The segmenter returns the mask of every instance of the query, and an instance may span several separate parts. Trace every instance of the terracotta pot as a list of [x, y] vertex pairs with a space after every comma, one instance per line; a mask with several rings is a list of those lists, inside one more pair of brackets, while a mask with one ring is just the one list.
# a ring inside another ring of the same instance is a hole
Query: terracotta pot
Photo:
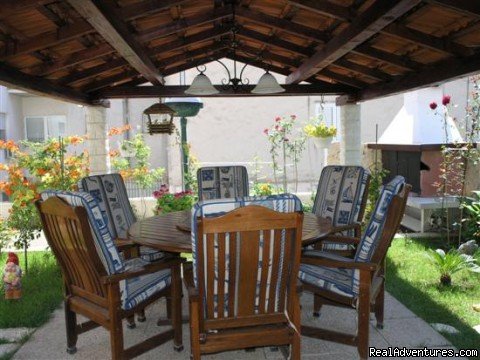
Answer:
[[313, 139], [315, 147], [318, 149], [324, 149], [329, 148], [333, 140], [333, 137], [315, 137], [311, 139]]

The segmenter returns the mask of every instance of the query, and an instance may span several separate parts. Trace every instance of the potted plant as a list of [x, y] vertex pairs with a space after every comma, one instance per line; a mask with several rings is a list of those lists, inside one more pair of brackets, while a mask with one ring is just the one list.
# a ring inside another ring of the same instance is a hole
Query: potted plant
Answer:
[[328, 148], [337, 132], [337, 128], [333, 125], [329, 126], [320, 118], [315, 118], [308, 124], [304, 127], [304, 131], [307, 136], [313, 139], [316, 147], [321, 149]]
[[173, 212], [177, 211], [188, 210], [192, 208], [195, 198], [193, 194], [190, 190], [179, 192], [173, 194], [169, 192], [167, 185], [161, 185], [160, 189], [153, 192], [153, 197], [157, 200], [157, 204], [154, 210], [155, 215], [164, 214]]

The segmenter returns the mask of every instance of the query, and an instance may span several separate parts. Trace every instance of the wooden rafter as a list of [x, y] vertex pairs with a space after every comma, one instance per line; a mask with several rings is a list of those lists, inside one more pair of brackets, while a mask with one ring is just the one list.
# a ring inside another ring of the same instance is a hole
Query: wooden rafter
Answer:
[[42, 78], [26, 74], [0, 62], [0, 83], [5, 86], [20, 89], [43, 96], [51, 97], [65, 101], [88, 105], [98, 104], [98, 102], [91, 101], [87, 95], [64, 86], [56, 84], [52, 82]]
[[82, 91], [87, 93], [106, 87], [118, 84], [120, 84], [138, 76], [138, 72], [134, 70], [130, 70], [128, 71], [122, 71], [122, 72], [93, 82], [82, 87]]
[[321, 75], [323, 75], [339, 83], [353, 87], [359, 89], [365, 88], [367, 84], [366, 83], [349, 76], [340, 74], [330, 70], [325, 69], [324, 68], [320, 74]]
[[128, 65], [128, 64], [124, 59], [120, 58], [112, 61], [107, 61], [103, 64], [99, 65], [86, 69], [82, 71], [74, 71], [73, 73], [62, 78], [60, 82], [63, 84], [71, 84], [80, 81], [88, 80], [88, 79], [96, 77], [102, 73], [106, 71], [110, 71], [120, 67]]
[[174, 21], [168, 24], [154, 27], [143, 32], [138, 35], [137, 39], [142, 42], [146, 42], [161, 37], [176, 33], [180, 31], [184, 31], [190, 28], [210, 23], [231, 16], [231, 12], [225, 7], [220, 7], [222, 8], [215, 9], [198, 14], [193, 17]]
[[165, 76], [172, 75], [182, 71], [197, 67], [224, 57], [224, 51], [220, 51], [215, 53], [214, 53], [191, 60], [183, 64], [182, 64], [176, 66], [166, 68], [164, 71]]
[[250, 56], [258, 56], [258, 57], [274, 61], [282, 64], [282, 65], [294, 68], [298, 67], [300, 63], [292, 58], [283, 56], [272, 52], [265, 49], [259, 49], [249, 46], [245, 44], [241, 44], [239, 47], [239, 52], [245, 52], [247, 55], [250, 54]]
[[420, 63], [410, 59], [408, 56], [404, 56], [398, 55], [381, 50], [373, 47], [366, 44], [363, 44], [353, 50], [353, 53], [368, 57], [374, 59], [379, 60], [386, 63], [409, 70], [417, 70], [421, 69], [423, 65]]
[[91, 24], [104, 39], [137, 71], [141, 74], [153, 84], [158, 85], [163, 83], [163, 78], [149, 57], [146, 50], [135, 38], [125, 22], [122, 21], [117, 10], [111, 1], [77, 0], [68, 0], [72, 7]]
[[119, 11], [120, 16], [125, 20], [135, 20], [135, 19], [170, 9], [173, 6], [178, 6], [190, 0], [145, 0], [140, 2], [124, 6]]
[[289, 33], [318, 43], [328, 41], [328, 35], [324, 32], [284, 19], [268, 15], [258, 11], [253, 10], [243, 7], [239, 7], [236, 11], [237, 16], [263, 25], [269, 26], [275, 29]]
[[[185, 92], [188, 86], [118, 86], [106, 89], [98, 92], [94, 95], [98, 98], [112, 99], [125, 97], [132, 98], [167, 97], [189, 97]], [[314, 95], [337, 94], [342, 94], [349, 89], [343, 86], [334, 84], [322, 83], [323, 84], [305, 85], [283, 85], [286, 91], [282, 93], [275, 94], [275, 96], [297, 96]], [[255, 85], [241, 85], [236, 92], [231, 88], [224, 89], [222, 85], [216, 85], [220, 93], [212, 95], [202, 95], [202, 97], [241, 97], [264, 96], [272, 96], [272, 94], [252, 94], [251, 91]]]
[[480, 2], [476, 1], [468, 0], [423, 0], [427, 3], [449, 8], [458, 12], [461, 12], [473, 17], [480, 18]]
[[221, 43], [215, 43], [215, 44], [195, 49], [196, 50], [187, 51], [181, 54], [176, 54], [171, 56], [167, 58], [161, 59], [155, 64], [161, 68], [164, 68], [169, 65], [181, 61], [186, 61], [201, 55], [207, 55], [218, 52], [225, 49], [228, 45]]
[[451, 58], [426, 68], [419, 72], [409, 73], [395, 81], [387, 83], [373, 85], [359, 92], [355, 99], [358, 101], [362, 101], [381, 97], [396, 94], [404, 91], [417, 89], [423, 87], [436, 85], [442, 82], [470, 75], [479, 72], [478, 59], [478, 55], [472, 55], [472, 56], [460, 59], [456, 58]]
[[376, 33], [419, 4], [422, 0], [402, 0], [398, 1], [384, 0], [377, 0], [367, 9], [353, 20], [351, 24], [330, 40], [325, 46], [302, 64], [302, 66], [290, 74], [287, 79], [287, 83], [297, 83], [313, 75], [343, 56], [352, 50], [360, 44], [371, 38]]
[[97, 58], [113, 53], [115, 51], [109, 44], [103, 43], [102, 44], [76, 52], [66, 57], [57, 60], [51, 63], [46, 63], [38, 65], [28, 69], [29, 73], [40, 76], [41, 75], [48, 75], [62, 69], [71, 67], [86, 61], [90, 61]]
[[372, 68], [355, 63], [344, 58], [338, 60], [333, 64], [336, 66], [362, 74], [371, 78], [383, 81], [389, 81], [393, 78], [390, 75], [378, 69]]
[[349, 7], [345, 7], [337, 5], [331, 2], [322, 1], [314, 0], [288, 0], [287, 2], [297, 7], [310, 11], [314, 12], [318, 14], [334, 18], [342, 21], [349, 22], [355, 17], [355, 12]]

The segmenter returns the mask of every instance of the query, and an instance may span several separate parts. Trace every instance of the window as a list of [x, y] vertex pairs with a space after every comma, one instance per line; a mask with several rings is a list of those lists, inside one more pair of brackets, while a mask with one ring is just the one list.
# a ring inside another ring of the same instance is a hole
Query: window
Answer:
[[43, 141], [49, 138], [59, 137], [65, 135], [66, 127], [66, 116], [29, 116], [25, 118], [25, 126], [26, 138], [28, 141], [39, 142]]
[[340, 115], [339, 113], [340, 109], [336, 105], [336, 104], [332, 102], [323, 103], [318, 100], [315, 104], [315, 116], [318, 116], [322, 114], [326, 124], [329, 126], [334, 125], [337, 129], [337, 134], [334, 138], [334, 141], [341, 141], [341, 130]]

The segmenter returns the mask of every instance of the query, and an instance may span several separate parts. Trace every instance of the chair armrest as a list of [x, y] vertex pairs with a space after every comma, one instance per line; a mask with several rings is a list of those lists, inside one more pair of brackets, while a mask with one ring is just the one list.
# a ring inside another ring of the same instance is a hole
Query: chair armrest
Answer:
[[328, 241], [329, 242], [335, 242], [347, 244], [357, 244], [360, 242], [360, 238], [348, 236], [341, 236], [331, 235], [333, 236], [329, 236], [324, 239], [320, 240], [320, 242]]
[[118, 238], [114, 240], [114, 242], [119, 251], [121, 251], [132, 248], [137, 246], [139, 245], [130, 240], [121, 238]]
[[176, 266], [180, 266], [181, 263], [185, 262], [185, 259], [179, 257], [175, 257], [164, 260], [166, 261], [161, 261], [149, 263], [144, 266], [134, 269], [120, 273], [102, 277], [103, 284], [112, 284], [117, 283], [122, 280], [133, 278], [143, 275], [152, 273], [169, 268]]
[[364, 262], [356, 262], [346, 257], [346, 261], [338, 260], [316, 256], [301, 256], [301, 264], [302, 264], [331, 267], [353, 269], [366, 270], [370, 272], [374, 272], [379, 268], [379, 264]]
[[190, 301], [198, 301], [198, 297], [199, 297], [198, 291], [195, 286], [193, 278], [193, 266], [192, 262], [186, 262], [182, 265], [183, 269], [183, 275], [184, 283], [186, 287]]
[[358, 223], [356, 222], [351, 224], [345, 225], [333, 226], [331, 231], [329, 232], [332, 234], [345, 231], [354, 229], [352, 230], [360, 231], [362, 226], [361, 223]]

